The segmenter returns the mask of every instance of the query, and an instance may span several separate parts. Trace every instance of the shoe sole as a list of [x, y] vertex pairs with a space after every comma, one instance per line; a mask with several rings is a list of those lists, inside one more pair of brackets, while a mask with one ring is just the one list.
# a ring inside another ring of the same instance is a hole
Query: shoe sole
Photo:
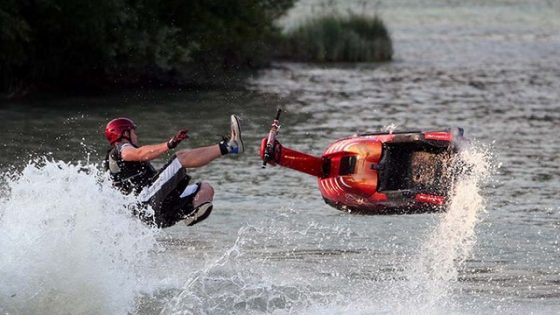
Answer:
[[208, 202], [201, 205], [192, 212], [194, 213], [189, 214], [186, 218], [182, 220], [187, 226], [191, 226], [202, 221], [207, 218], [210, 214], [213, 208], [213, 204], [209, 202]]
[[240, 153], [244, 152], [244, 146], [241, 135], [241, 130], [239, 121], [239, 117], [235, 115], [231, 115], [231, 127], [234, 132], [234, 140], [237, 142], [238, 146], [238, 153]]

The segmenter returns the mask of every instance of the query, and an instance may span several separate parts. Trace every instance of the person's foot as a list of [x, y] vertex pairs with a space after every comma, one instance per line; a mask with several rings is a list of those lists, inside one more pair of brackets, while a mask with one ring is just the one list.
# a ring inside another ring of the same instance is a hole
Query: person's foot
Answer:
[[241, 130], [239, 121], [239, 117], [235, 115], [231, 115], [231, 135], [229, 140], [227, 144], [229, 153], [238, 154], [243, 152], [244, 151], [244, 147], [243, 142], [241, 136]]
[[206, 202], [197, 207], [182, 220], [184, 224], [188, 225], [186, 226], [191, 226], [202, 221], [207, 218], [210, 214], [213, 208], [213, 204], [210, 202]]

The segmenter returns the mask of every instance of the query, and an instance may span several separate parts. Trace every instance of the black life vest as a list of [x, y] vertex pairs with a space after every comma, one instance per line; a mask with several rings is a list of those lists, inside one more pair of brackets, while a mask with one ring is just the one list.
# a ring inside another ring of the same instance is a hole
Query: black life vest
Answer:
[[123, 193], [128, 194], [132, 192], [138, 194], [143, 188], [151, 183], [157, 172], [150, 162], [130, 161], [123, 161], [121, 153], [122, 147], [126, 144], [137, 147], [129, 143], [118, 143], [108, 151], [105, 160], [105, 170], [110, 172], [110, 176], [113, 181], [114, 186], [120, 189]]

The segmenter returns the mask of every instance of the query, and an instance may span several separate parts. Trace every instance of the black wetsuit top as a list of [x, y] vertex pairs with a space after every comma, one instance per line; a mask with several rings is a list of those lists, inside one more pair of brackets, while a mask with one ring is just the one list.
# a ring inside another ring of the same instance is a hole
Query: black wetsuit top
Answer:
[[157, 173], [154, 167], [149, 162], [129, 161], [125, 161], [122, 159], [121, 150], [125, 145], [135, 146], [129, 143], [121, 143], [116, 145], [108, 151], [105, 161], [105, 169], [110, 172], [110, 175], [115, 187], [119, 188], [124, 194], [129, 194], [133, 191], [137, 195], [144, 187], [149, 185]]
[[[133, 193], [137, 195], [147, 186], [151, 185], [158, 177], [161, 178], [161, 172], [170, 167], [173, 171], [165, 173], [164, 180], [165, 184], [161, 187], [147, 200], [137, 209], [133, 209], [133, 214], [138, 216], [143, 222], [160, 227], [169, 227], [184, 219], [194, 211], [193, 200], [200, 188], [200, 183], [198, 183], [195, 191], [186, 196], [181, 196], [190, 182], [190, 176], [188, 176], [185, 169], [173, 164], [176, 158], [171, 159], [158, 173], [149, 162], [125, 161], [122, 158], [122, 149], [128, 145], [135, 147], [132, 143], [121, 143], [116, 145], [108, 151], [105, 160], [105, 169], [109, 172], [114, 185], [118, 188], [125, 194]], [[195, 215], [194, 220], [188, 224], [191, 225], [202, 221], [207, 218], [211, 211], [211, 206], [210, 209], [200, 215]], [[154, 212], [147, 212], [143, 211], [143, 205], [150, 205]]]

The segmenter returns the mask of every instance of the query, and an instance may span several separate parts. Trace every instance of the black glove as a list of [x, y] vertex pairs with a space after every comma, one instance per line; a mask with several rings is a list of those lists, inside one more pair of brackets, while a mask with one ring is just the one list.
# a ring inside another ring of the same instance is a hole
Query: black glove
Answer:
[[172, 149], [176, 147], [182, 141], [188, 138], [188, 129], [184, 129], [179, 131], [178, 131], [176, 135], [167, 142], [167, 145], [169, 149]]

